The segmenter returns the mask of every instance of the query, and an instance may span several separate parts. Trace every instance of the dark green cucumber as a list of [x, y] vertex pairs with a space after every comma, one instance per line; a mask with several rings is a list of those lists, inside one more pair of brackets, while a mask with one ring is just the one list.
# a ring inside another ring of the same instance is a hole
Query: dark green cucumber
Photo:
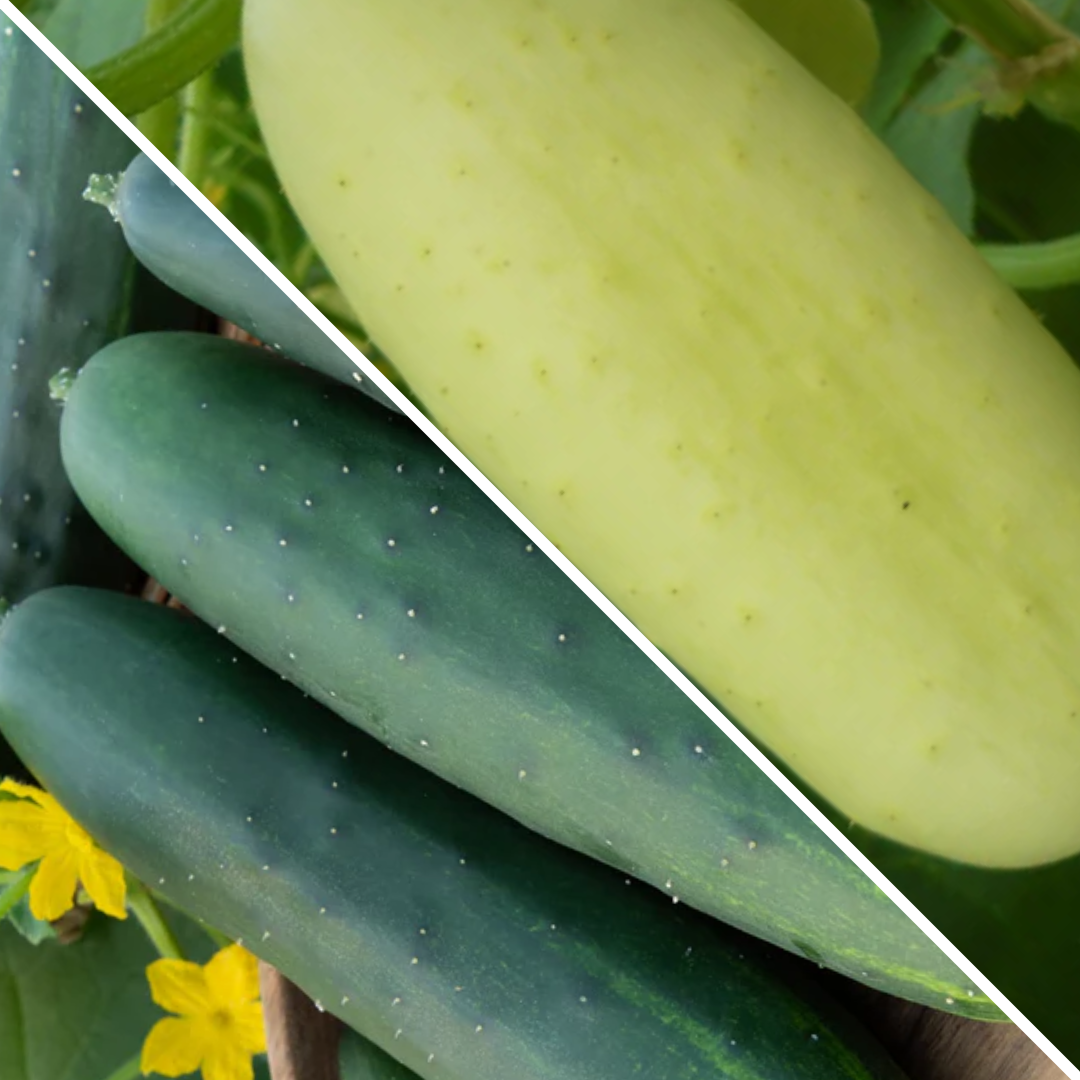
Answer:
[[896, 1066], [787, 957], [627, 880], [615, 871], [552, 843], [346, 725], [194, 619], [117, 594], [63, 587], [36, 595], [13, 612], [0, 629], [0, 725], [37, 777], [102, 845], [174, 903], [264, 957], [312, 997], [426, 1080], [698, 1080], [823, 1080], [897, 1078]]
[[75, 369], [102, 345], [136, 325], [179, 325], [183, 310], [154, 282], [142, 272], [107, 219], [81, 198], [88, 176], [95, 170], [122, 169], [136, 151], [133, 145], [8, 19], [0, 17], [0, 430], [0, 602], [13, 603], [37, 589], [63, 581], [127, 588], [139, 579], [134, 565], [106, 538], [79, 505], [62, 468], [59, 450], [60, 405], [49, 396], [49, 380], [62, 367]]
[[140, 153], [124, 172], [111, 208], [121, 225], [127, 242], [140, 262], [170, 287], [235, 324], [292, 359], [358, 389], [391, 408], [397, 408], [317, 326], [223, 233], [216, 224], [147, 157]]
[[342, 1030], [338, 1051], [338, 1080], [416, 1080], [414, 1073], [373, 1043], [349, 1027]]
[[115, 539], [213, 627], [381, 741], [551, 838], [624, 870], [683, 902], [881, 989], [974, 1016], [994, 1016], [995, 1009], [923, 934], [508, 521], [411, 423], [324, 379], [232, 342], [181, 335], [145, 335], [114, 344], [97, 356], [78, 379], [65, 410], [61, 441], [71, 478], [88, 506]]

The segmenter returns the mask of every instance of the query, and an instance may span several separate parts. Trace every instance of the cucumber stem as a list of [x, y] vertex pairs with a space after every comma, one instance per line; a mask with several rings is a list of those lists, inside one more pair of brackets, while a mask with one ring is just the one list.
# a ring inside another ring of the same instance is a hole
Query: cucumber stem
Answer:
[[1026, 99], [1053, 119], [1080, 128], [1080, 38], [1039, 9], [1031, 0], [933, 0], [934, 4], [963, 31], [983, 45], [998, 60], [998, 78], [1003, 99], [1018, 106]]
[[1036, 290], [1056, 288], [1080, 282], [1080, 233], [1049, 242], [1022, 244], [984, 244], [979, 246], [980, 253], [999, 275], [1014, 288]]
[[146, 887], [139, 880], [129, 877], [128, 886], [128, 904], [155, 947], [162, 957], [180, 960], [186, 959], [182, 949], [173, 932], [165, 920], [156, 902]]
[[1057, 41], [1070, 36], [1067, 30], [1026, 0], [934, 0], [935, 5], [960, 28], [979, 40], [991, 51], [1000, 56], [1011, 59], [1017, 59], [1035, 54]]
[[130, 48], [87, 70], [86, 74], [120, 111], [127, 115], [138, 115], [174, 94], [211, 66], [240, 40], [241, 0], [186, 0], [163, 25]]
[[0, 920], [6, 917], [16, 905], [29, 890], [34, 873], [37, 867], [36, 863], [22, 869], [17, 875], [0, 894]]
[[119, 220], [116, 204], [116, 196], [122, 175], [114, 174], [98, 174], [94, 173], [89, 176], [87, 184], [82, 194], [82, 198], [86, 201], [103, 207], [108, 210], [114, 221]]

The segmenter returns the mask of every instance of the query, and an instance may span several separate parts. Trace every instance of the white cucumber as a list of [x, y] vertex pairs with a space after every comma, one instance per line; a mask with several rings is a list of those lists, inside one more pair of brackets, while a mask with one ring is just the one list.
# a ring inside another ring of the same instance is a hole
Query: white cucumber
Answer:
[[245, 36], [248, 70], [263, 131], [291, 199], [351, 303], [448, 435], [631, 619], [814, 788], [859, 824], [933, 853], [988, 866], [1036, 865], [1080, 849], [1080, 371], [860, 121], [733, 5], [716, 0], [247, 0]]

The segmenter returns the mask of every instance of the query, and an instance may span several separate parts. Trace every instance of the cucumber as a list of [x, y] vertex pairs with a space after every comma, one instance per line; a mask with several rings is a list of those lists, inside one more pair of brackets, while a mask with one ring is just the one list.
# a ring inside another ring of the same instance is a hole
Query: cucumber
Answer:
[[[76, 368], [107, 341], [130, 329], [193, 325], [193, 311], [138, 268], [119, 237], [80, 197], [93, 169], [122, 169], [134, 153], [133, 144], [5, 17], [0, 15], [0, 562], [0, 611], [40, 588], [67, 581], [131, 591], [143, 576], [131, 560], [110, 542], [78, 502], [62, 468], [59, 450], [59, 405], [50, 399], [49, 382], [61, 367]], [[21, 773], [21, 768], [0, 739], [0, 766], [6, 774]]]
[[224, 317], [287, 356], [358, 389], [396, 411], [396, 407], [320, 329], [225, 235], [209, 217], [146, 156], [140, 153], [125, 170], [109, 208], [122, 226], [126, 241], [140, 262], [162, 281], [191, 300]]
[[129, 337], [108, 347], [89, 362], [70, 393], [62, 425], [62, 450], [73, 484], [106, 530], [170, 591], [241, 647], [386, 744], [551, 838], [639, 877], [681, 901], [883, 990], [978, 1017], [999, 1015], [982, 993], [715, 727], [409, 422], [320, 377], [233, 342], [196, 335], [160, 334]]
[[833, 1080], [900, 1076], [878, 1047], [787, 959], [717, 923], [673, 906], [653, 890], [626, 885], [622, 875], [538, 836], [339, 721], [199, 622], [168, 609], [106, 592], [63, 588], [36, 595], [13, 612], [0, 627], [0, 725], [43, 784], [103, 846], [180, 908], [243, 942], [324, 1006], [426, 1080], [619, 1080], [636, 1075], [666, 1080], [712, 1077], [736, 1080]]
[[334, 1080], [416, 1080], [416, 1075], [376, 1045], [350, 1028], [343, 1028], [338, 1049], [338, 1077]]
[[104, 535], [79, 505], [62, 469], [59, 448], [60, 406], [49, 398], [49, 381], [61, 367], [75, 368], [129, 325], [133, 305], [134, 263], [119, 236], [81, 199], [82, 191], [93, 168], [122, 168], [135, 151], [128, 139], [77, 90], [40, 50], [5, 18], [0, 16], [0, 324], [0, 607], [15, 603], [37, 589], [66, 580], [126, 589], [137, 581], [137, 569]]
[[291, 202], [355, 311], [447, 435], [642, 631], [848, 819], [900, 842], [966, 863], [1028, 867], [1080, 852], [1080, 678], [1080, 586], [1074, 541], [1080, 530], [1080, 370], [858, 119], [725, 0], [469, 0], [417, 9], [398, 0], [250, 0], [245, 6], [245, 62], [262, 133]]

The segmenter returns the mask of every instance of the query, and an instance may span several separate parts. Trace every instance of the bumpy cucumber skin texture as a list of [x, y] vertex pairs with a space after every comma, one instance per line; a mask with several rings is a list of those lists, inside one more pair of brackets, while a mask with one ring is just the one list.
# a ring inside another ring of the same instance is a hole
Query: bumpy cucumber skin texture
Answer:
[[130, 248], [143, 265], [171, 288], [237, 325], [290, 358], [356, 388], [391, 408], [397, 408], [293, 303], [150, 159], [139, 153], [124, 172], [113, 207]]
[[747, 1080], [896, 1080], [899, 1072], [821, 992], [805, 984], [816, 1005], [788, 987], [799, 983], [792, 961], [624, 879], [614, 871], [550, 842], [345, 725], [195, 620], [131, 598], [92, 590], [56, 589], [27, 600], [0, 627], [0, 725], [46, 787], [103, 846], [172, 901], [250, 947], [333, 1012], [427, 1080], [621, 1080], [634, 1075], [662, 1080], [708, 1076]]
[[126, 327], [134, 298], [134, 263], [109, 221], [82, 200], [81, 193], [92, 170], [122, 168], [135, 151], [131, 144], [23, 34], [0, 16], [0, 366], [0, 602], [12, 605], [35, 590], [64, 581], [124, 588], [137, 581], [137, 569], [105, 536], [79, 505], [62, 468], [59, 449], [60, 405], [49, 398], [48, 381], [62, 367], [75, 368]]
[[546, 835], [646, 880], [675, 898], [883, 990], [975, 1016], [997, 1016], [997, 1010], [547, 559], [410, 423], [322, 379], [231, 342], [194, 335], [159, 334], [127, 338], [108, 347], [85, 368], [69, 397], [62, 428], [63, 450], [73, 484], [106, 530], [187, 605], [243, 648], [391, 747]]
[[450, 5], [344, 0], [250, 0], [245, 6], [245, 62], [261, 128], [291, 201], [353, 308], [445, 432], [621, 610], [819, 793], [860, 824], [915, 847], [986, 867], [1027, 867], [1080, 850], [1079, 593], [1075, 539], [1080, 530], [1080, 371], [866, 128], [731, 5], [715, 0], [466, 0]]

